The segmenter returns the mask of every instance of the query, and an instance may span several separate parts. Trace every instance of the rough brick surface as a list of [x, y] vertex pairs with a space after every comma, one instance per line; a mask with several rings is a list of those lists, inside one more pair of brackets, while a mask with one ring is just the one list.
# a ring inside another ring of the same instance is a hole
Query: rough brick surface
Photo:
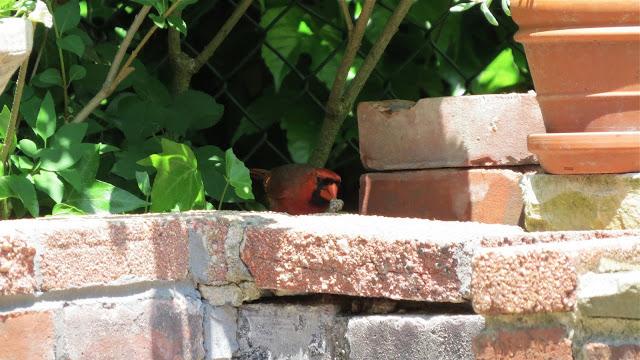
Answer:
[[519, 185], [522, 174], [506, 169], [435, 169], [419, 171], [363, 174], [360, 180], [360, 213], [366, 215], [376, 215], [400, 217], [412, 217], [442, 220], [469, 221], [515, 225], [519, 225], [523, 207], [522, 195]]
[[27, 229], [17, 226], [13, 226], [15, 222], [4, 222], [0, 224], [0, 295], [5, 295], [31, 293], [35, 290], [36, 284], [34, 266], [34, 259], [36, 252], [35, 247], [27, 243], [29, 237]]
[[341, 353], [340, 339], [345, 336], [336, 317], [338, 308], [331, 305], [306, 306], [302, 305], [253, 304], [241, 306], [238, 313], [238, 341], [239, 349], [236, 355], [238, 359], [303, 359], [330, 360], [338, 358]]
[[470, 275], [469, 262], [473, 246], [486, 236], [505, 236], [521, 232], [520, 228], [501, 225], [441, 222], [425, 220], [359, 216], [355, 215], [327, 215], [292, 217], [272, 214], [264, 217], [264, 224], [247, 226], [241, 256], [252, 274], [259, 288], [281, 290], [296, 293], [325, 293], [410, 300], [463, 302]]
[[586, 344], [583, 348], [583, 360], [635, 360], [640, 359], [640, 342], [635, 344], [613, 344], [595, 342]]
[[186, 279], [189, 264], [187, 230], [184, 222], [174, 217], [130, 216], [128, 217], [108, 217], [102, 218], [82, 217], [45, 220], [30, 220], [33, 226], [38, 228], [38, 239], [42, 247], [42, 253], [38, 255], [42, 280], [41, 288], [45, 291], [104, 284], [119, 284], [140, 281], [167, 280], [181, 280]]
[[203, 340], [203, 315], [200, 301], [174, 293], [171, 297], [159, 297], [156, 293], [149, 298], [128, 297], [123, 299], [113, 298], [98, 299], [65, 307], [59, 321], [60, 338], [56, 352], [59, 359], [89, 359], [93, 360], [110, 359], [168, 360], [185, 359], [199, 359], [204, 357]]
[[538, 104], [534, 94], [509, 94], [507, 95], [485, 95], [422, 99], [416, 103], [396, 100], [377, 102], [363, 102], [358, 105], [358, 121], [361, 158], [365, 167], [378, 170], [407, 169], [419, 169], [449, 167], [511, 165], [533, 164], [538, 162], [527, 149], [527, 135], [533, 133], [544, 133], [545, 129]]
[[477, 337], [474, 343], [474, 349], [477, 360], [500, 360], [504, 359], [515, 360], [569, 360], [573, 359], [572, 352], [572, 344], [565, 330], [561, 328], [531, 328], [533, 329], [500, 330], [495, 333], [488, 333]]
[[640, 266], [640, 237], [622, 237], [603, 240], [592, 240], [561, 242], [482, 249], [474, 256], [473, 263], [472, 295], [474, 308], [477, 312], [485, 314], [502, 314], [570, 311], [575, 309], [578, 275], [591, 271], [624, 271]]
[[567, 231], [545, 232], [531, 232], [502, 237], [491, 237], [484, 239], [481, 245], [484, 247], [496, 247], [537, 244], [575, 241], [594, 240], [598, 240], [604, 243], [611, 242], [618, 238], [640, 237], [640, 229], [635, 230], [611, 230], [603, 231], [599, 230], [593, 231]]
[[233, 355], [238, 349], [237, 335], [238, 309], [231, 306], [211, 306], [205, 303], [204, 334], [205, 360], [224, 360], [231, 359]]
[[377, 316], [360, 316], [349, 319], [348, 324], [347, 337], [349, 348], [349, 359], [354, 360], [384, 359], [393, 360], [455, 360], [474, 359], [472, 348], [472, 341], [484, 327], [484, 320], [481, 316], [471, 315], [427, 316], [415, 315], [381, 315]]
[[53, 314], [48, 311], [27, 311], [4, 314], [0, 314], [0, 360], [54, 360], [54, 327]]

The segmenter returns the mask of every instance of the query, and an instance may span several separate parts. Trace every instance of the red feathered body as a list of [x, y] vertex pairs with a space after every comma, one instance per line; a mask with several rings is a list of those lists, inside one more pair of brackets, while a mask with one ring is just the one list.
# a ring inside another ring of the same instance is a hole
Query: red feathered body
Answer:
[[325, 212], [329, 206], [330, 201], [337, 198], [338, 186], [341, 180], [340, 176], [331, 170], [298, 164], [291, 164], [274, 168], [270, 171], [258, 169], [251, 169], [252, 177], [262, 178], [270, 209], [277, 212], [284, 212], [294, 215], [317, 213]]

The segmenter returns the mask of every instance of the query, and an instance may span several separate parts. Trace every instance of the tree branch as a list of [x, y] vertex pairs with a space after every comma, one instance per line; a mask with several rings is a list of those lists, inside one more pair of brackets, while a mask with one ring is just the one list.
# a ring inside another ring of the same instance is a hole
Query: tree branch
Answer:
[[348, 37], [350, 38], [353, 30], [353, 24], [349, 10], [345, 0], [337, 0], [340, 8], [342, 12], [342, 15], [344, 19], [347, 30]]
[[[310, 158], [309, 162], [312, 166], [321, 167], [325, 166], [336, 138], [348, 113], [353, 106], [356, 99], [379, 60], [391, 39], [395, 34], [400, 24], [408, 12], [414, 0], [401, 0], [389, 19], [382, 33], [373, 46], [363, 63], [356, 76], [343, 94], [342, 89], [346, 83], [346, 75], [356, 55], [349, 52], [355, 47], [356, 52], [362, 41], [361, 31], [364, 35], [364, 29], [370, 15], [365, 13], [365, 8], [369, 5], [373, 6], [373, 2], [366, 2], [350, 39], [329, 97], [327, 108], [320, 132], [317, 144]], [[352, 42], [357, 39], [357, 44]]]
[[115, 56], [105, 80], [100, 90], [81, 110], [72, 121], [74, 123], [79, 123], [85, 121], [88, 117], [100, 104], [107, 97], [114, 91], [117, 86], [117, 83], [113, 86], [118, 74], [120, 70], [120, 65], [133, 38], [139, 29], [142, 23], [148, 14], [152, 6], [143, 6], [134, 19], [134, 20], [121, 44], [119, 49]]
[[195, 59], [194, 70], [194, 74], [198, 72], [202, 67], [212, 56], [219, 46], [225, 39], [251, 4], [252, 0], [242, 0], [238, 5], [232, 14], [210, 42], [206, 46], [200, 54]]
[[5, 139], [0, 156], [1, 165], [7, 168], [8, 159], [10, 154], [11, 147], [15, 144], [12, 143], [16, 133], [18, 122], [20, 105], [25, 83], [26, 83], [26, 76], [29, 60], [29, 56], [27, 56], [21, 65], [19, 71], [17, 83], [12, 105], [10, 121], [6, 130]]
[[414, 0], [400, 0], [398, 5], [387, 22], [383, 31], [372, 47], [370, 51], [367, 55], [361, 67], [353, 80], [349, 85], [344, 96], [344, 101], [347, 107], [351, 108], [356, 99], [384, 52], [390, 41], [396, 33], [400, 25], [413, 4]]

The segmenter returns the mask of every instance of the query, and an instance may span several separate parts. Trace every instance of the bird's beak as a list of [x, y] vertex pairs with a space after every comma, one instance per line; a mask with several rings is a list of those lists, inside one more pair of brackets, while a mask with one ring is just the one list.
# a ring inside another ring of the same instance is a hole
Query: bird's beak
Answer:
[[338, 192], [338, 185], [334, 183], [324, 186], [320, 191], [320, 197], [325, 200], [329, 201], [337, 198]]

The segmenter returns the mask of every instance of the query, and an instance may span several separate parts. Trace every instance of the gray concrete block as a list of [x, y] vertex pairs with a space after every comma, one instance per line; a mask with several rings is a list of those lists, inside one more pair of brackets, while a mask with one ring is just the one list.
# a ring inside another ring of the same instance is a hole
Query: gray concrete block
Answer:
[[273, 304], [252, 304], [243, 306], [239, 309], [238, 336], [239, 351], [235, 354], [238, 359], [302, 360], [341, 359], [345, 353], [341, 348], [342, 339], [344, 339], [344, 329], [341, 325], [342, 321], [337, 316], [338, 307], [331, 305], [320, 305], [316, 306]]
[[348, 359], [359, 360], [381, 359], [414, 360], [453, 360], [474, 359], [472, 344], [473, 339], [484, 327], [484, 318], [477, 315], [439, 315], [435, 316], [415, 315], [376, 315], [374, 316], [360, 316], [349, 319], [346, 335], [350, 351]]
[[229, 306], [212, 306], [205, 303], [204, 328], [204, 342], [206, 354], [205, 360], [225, 360], [232, 359], [233, 355], [238, 349], [238, 345], [236, 337], [237, 329], [237, 308]]

